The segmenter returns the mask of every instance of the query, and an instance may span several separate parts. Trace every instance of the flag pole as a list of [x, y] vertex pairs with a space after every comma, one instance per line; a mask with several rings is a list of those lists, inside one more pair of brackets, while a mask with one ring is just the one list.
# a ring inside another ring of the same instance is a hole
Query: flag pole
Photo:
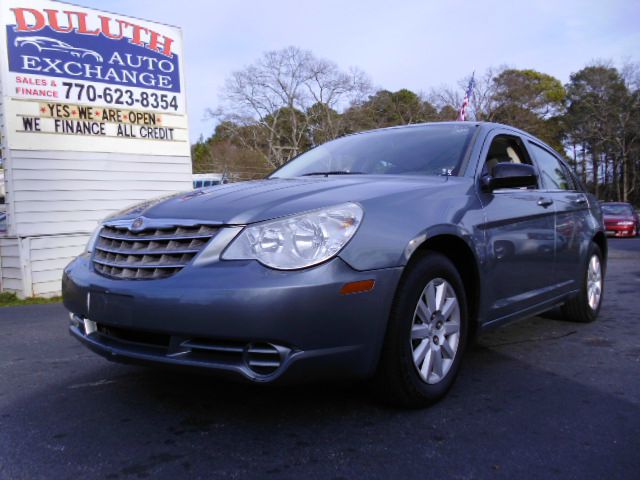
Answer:
[[469, 104], [471, 96], [473, 95], [473, 88], [475, 84], [475, 79], [474, 81], [475, 73], [475, 69], [470, 80], [464, 97], [463, 102], [459, 110], [457, 121], [465, 121], [466, 117], [466, 109]]

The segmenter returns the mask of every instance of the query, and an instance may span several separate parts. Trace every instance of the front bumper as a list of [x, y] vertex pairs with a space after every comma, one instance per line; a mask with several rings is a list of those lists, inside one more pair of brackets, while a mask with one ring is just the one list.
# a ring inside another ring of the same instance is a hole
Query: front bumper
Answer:
[[[397, 268], [360, 272], [354, 270], [339, 258], [310, 269], [284, 272], [269, 269], [254, 261], [222, 261], [199, 267], [190, 265], [171, 277], [159, 280], [115, 280], [96, 274], [88, 254], [77, 258], [65, 269], [62, 288], [65, 307], [71, 312], [70, 333], [89, 348], [111, 360], [129, 363], [153, 363], [204, 369], [257, 382], [283, 382], [322, 377], [368, 377], [375, 371], [393, 297], [402, 269]], [[344, 283], [375, 279], [375, 288], [369, 292], [345, 295], [339, 293]]]

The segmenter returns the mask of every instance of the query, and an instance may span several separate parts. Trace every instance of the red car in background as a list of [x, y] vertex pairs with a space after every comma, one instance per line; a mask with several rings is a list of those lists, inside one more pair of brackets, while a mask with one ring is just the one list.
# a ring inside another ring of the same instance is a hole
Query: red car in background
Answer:
[[604, 219], [605, 227], [607, 235], [618, 236], [624, 236], [635, 237], [640, 230], [640, 219], [633, 206], [627, 203], [617, 202], [606, 202], [601, 204]]

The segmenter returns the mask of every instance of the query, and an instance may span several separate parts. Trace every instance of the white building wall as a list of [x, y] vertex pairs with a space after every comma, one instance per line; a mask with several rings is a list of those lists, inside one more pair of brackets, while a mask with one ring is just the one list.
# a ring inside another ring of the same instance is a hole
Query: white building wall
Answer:
[[4, 238], [0, 237], [0, 278], [3, 291], [13, 292], [17, 294], [22, 294], [23, 289], [18, 240], [15, 238]]
[[187, 156], [160, 156], [107, 153], [23, 151], [14, 150], [10, 153], [12, 166], [7, 184], [12, 207], [9, 220], [10, 230], [7, 237], [0, 238], [0, 274], [2, 290], [16, 292], [20, 297], [60, 295], [62, 269], [76, 256], [81, 253], [90, 235], [100, 220], [114, 212], [147, 199], [179, 191], [190, 190], [192, 186], [191, 159]]
[[112, 213], [140, 201], [178, 191], [191, 189], [191, 157], [152, 156], [109, 153], [22, 151], [12, 150], [11, 191], [15, 219], [9, 219], [12, 227], [10, 232], [19, 237], [34, 235], [52, 235], [64, 233], [91, 233], [99, 220]]
[[16, 293], [19, 297], [42, 296], [48, 297], [60, 295], [62, 269], [68, 264], [70, 260], [82, 252], [89, 236], [84, 234], [67, 235], [40, 237], [28, 237], [22, 238], [10, 237], [0, 238], [0, 276], [2, 280], [2, 290]]
[[78, 234], [80, 235], [65, 235], [45, 237], [31, 237], [28, 248], [29, 262], [25, 262], [25, 268], [28, 264], [31, 270], [30, 274], [31, 280], [31, 295], [36, 296], [54, 296], [60, 294], [61, 282], [61, 272], [71, 259], [82, 253], [88, 239], [88, 235]]

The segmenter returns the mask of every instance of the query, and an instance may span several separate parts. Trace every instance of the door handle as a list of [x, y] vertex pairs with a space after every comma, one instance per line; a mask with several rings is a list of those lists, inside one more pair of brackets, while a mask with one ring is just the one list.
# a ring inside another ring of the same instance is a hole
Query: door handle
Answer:
[[582, 205], [587, 204], [587, 199], [583, 197], [577, 198], [579, 199], [574, 200], [574, 203], [578, 205]]
[[549, 198], [541, 198], [537, 201], [537, 205], [541, 206], [545, 208], [553, 204], [553, 200]]

